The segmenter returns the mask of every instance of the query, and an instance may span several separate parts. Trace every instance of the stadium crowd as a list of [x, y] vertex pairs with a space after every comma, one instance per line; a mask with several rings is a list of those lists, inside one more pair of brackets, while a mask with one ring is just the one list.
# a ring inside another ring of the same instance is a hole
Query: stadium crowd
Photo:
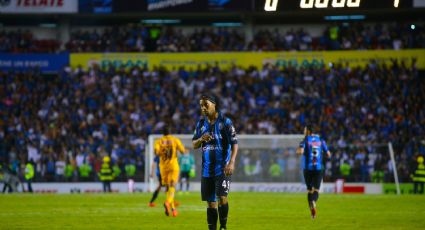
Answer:
[[326, 27], [321, 36], [313, 37], [308, 32], [303, 29], [285, 31], [281, 31], [277, 29], [271, 30], [261, 30], [256, 33], [253, 41], [248, 44], [247, 50], [258, 51], [258, 50], [271, 51], [296, 50], [306, 51], [329, 50], [373, 50], [390, 49], [397, 50], [402, 49], [421, 48], [425, 48], [425, 31], [423, 25], [405, 24], [382, 24], [366, 25], [362, 23], [355, 23], [349, 24], [344, 23], [340, 24], [333, 24]]
[[183, 68], [168, 70], [158, 67], [151, 71], [137, 67], [128, 70], [114, 66], [104, 69], [95, 67], [88, 70], [65, 68], [59, 75], [45, 76], [33, 69], [22, 73], [0, 72], [0, 162], [17, 171], [29, 159], [36, 164], [36, 181], [69, 180], [93, 180], [100, 167], [102, 156], [110, 155], [114, 164], [114, 171], [118, 177], [124, 179], [129, 166], [136, 167], [136, 175], [141, 176], [145, 167], [144, 152], [148, 134], [159, 133], [165, 122], [173, 123], [173, 133], [191, 134], [194, 128], [194, 120], [200, 115], [198, 103], [199, 95], [207, 89], [221, 97], [222, 113], [231, 114], [239, 134], [292, 134], [301, 132], [306, 121], [319, 124], [316, 128], [327, 141], [334, 155], [328, 163], [327, 178], [334, 179], [343, 176], [350, 181], [390, 181], [392, 169], [386, 149], [379, 146], [391, 140], [395, 145], [396, 155], [401, 181], [409, 182], [410, 164], [416, 154], [425, 155], [425, 143], [423, 139], [425, 131], [424, 79], [420, 77], [414, 63], [410, 65], [394, 62], [390, 65], [379, 64], [372, 61], [366, 68], [350, 68], [346, 64], [336, 65], [329, 69], [322, 67], [280, 68], [267, 64], [261, 69], [251, 68], [245, 69], [235, 66], [229, 70], [224, 70], [214, 65], [205, 69], [187, 70]]
[[[241, 29], [231, 28], [218, 28], [214, 27], [194, 29], [193, 31], [185, 31], [178, 27], [152, 27], [137, 25], [118, 26], [95, 30], [77, 30], [71, 33], [69, 41], [62, 47], [68, 52], [188, 52], [241, 51], [272, 51], [295, 50], [307, 51], [312, 50], [350, 50], [373, 49], [397, 49], [425, 48], [425, 30], [423, 24], [382, 24], [366, 25], [362, 23], [356, 23], [346, 24], [342, 23], [328, 25], [320, 36], [313, 36], [307, 31], [301, 28], [287, 30], [277, 29], [256, 29], [252, 42], [248, 41]], [[49, 39], [37, 39], [31, 31], [0, 31], [0, 52], [23, 53], [49, 53], [62, 51], [60, 41]]]
[[423, 25], [401, 24], [376, 24], [372, 26], [361, 23], [351, 24], [333, 24], [326, 27], [321, 36], [314, 37], [303, 29], [292, 29], [285, 31], [278, 29], [260, 29], [256, 32], [252, 41], [247, 40], [241, 30], [236, 29], [220, 28], [198, 29], [192, 32], [186, 33], [176, 27], [153, 28], [154, 30], [141, 26], [116, 27], [105, 29], [102, 33], [83, 31], [75, 31], [66, 47], [73, 52], [140, 52], [144, 51], [153, 52], [169, 52], [230, 51], [270, 51], [299, 50], [303, 51], [312, 50], [349, 50], [372, 49], [394, 49], [425, 48], [425, 31]]

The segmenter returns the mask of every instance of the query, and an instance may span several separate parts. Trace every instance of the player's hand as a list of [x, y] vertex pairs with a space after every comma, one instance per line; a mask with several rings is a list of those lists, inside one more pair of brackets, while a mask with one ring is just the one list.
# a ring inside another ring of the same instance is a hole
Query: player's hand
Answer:
[[331, 154], [329, 150], [326, 155], [329, 160], [331, 158]]
[[213, 138], [211, 135], [206, 133], [207, 134], [204, 134], [201, 138], [202, 142], [208, 142], [212, 140]]
[[229, 176], [233, 174], [234, 170], [234, 162], [231, 161], [225, 166], [224, 171], [225, 176]]
[[150, 178], [153, 178], [154, 177], [153, 174], [150, 174]]

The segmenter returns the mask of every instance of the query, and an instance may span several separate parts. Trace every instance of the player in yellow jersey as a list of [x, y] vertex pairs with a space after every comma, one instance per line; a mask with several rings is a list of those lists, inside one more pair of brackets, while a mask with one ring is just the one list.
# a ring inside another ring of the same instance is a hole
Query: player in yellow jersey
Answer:
[[169, 125], [165, 125], [163, 131], [163, 137], [155, 141], [154, 146], [154, 150], [156, 155], [160, 156], [160, 172], [162, 179], [162, 183], [166, 188], [166, 200], [164, 204], [165, 212], [166, 215], [176, 217], [178, 213], [174, 204], [175, 187], [178, 181], [179, 174], [180, 170], [178, 162], [177, 152], [178, 150], [181, 154], [185, 154], [185, 149], [180, 139], [170, 135], [170, 129]]

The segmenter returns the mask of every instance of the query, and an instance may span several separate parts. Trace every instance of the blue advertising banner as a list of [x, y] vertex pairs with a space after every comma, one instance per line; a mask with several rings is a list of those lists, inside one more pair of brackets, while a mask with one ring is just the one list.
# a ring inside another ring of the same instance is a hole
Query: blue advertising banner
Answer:
[[37, 67], [43, 72], [56, 72], [62, 69], [65, 65], [69, 65], [69, 54], [65, 53], [66, 54], [0, 54], [0, 70], [5, 71], [21, 71], [26, 70]]

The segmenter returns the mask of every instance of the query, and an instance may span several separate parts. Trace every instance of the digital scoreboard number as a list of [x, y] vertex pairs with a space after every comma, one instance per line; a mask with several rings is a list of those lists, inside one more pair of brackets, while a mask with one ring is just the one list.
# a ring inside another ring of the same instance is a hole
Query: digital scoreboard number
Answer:
[[256, 6], [257, 10], [270, 12], [277, 11], [309, 10], [310, 9], [331, 9], [335, 10], [342, 9], [362, 9], [366, 10], [373, 9], [385, 9], [412, 8], [412, 0], [258, 0]]

